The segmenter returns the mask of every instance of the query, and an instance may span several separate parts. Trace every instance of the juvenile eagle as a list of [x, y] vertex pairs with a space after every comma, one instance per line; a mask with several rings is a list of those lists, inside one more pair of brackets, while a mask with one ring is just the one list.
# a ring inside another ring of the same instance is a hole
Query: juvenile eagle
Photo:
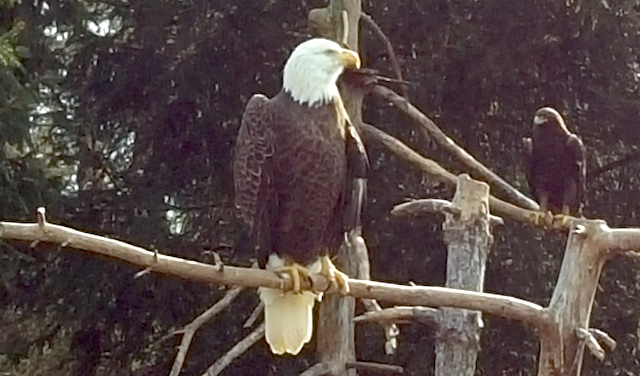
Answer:
[[549, 210], [554, 213], [561, 213], [567, 215], [577, 215], [582, 216], [586, 188], [585, 184], [586, 176], [586, 152], [582, 141], [577, 135], [570, 132], [560, 114], [555, 110], [549, 107], [544, 107], [537, 111], [534, 118], [533, 133], [528, 178], [530, 188], [534, 196], [539, 203], [541, 211], [545, 212]]
[[271, 100], [261, 94], [254, 94], [246, 105], [236, 143], [234, 165], [235, 203], [251, 237], [257, 242], [261, 255], [268, 256], [267, 269], [290, 274], [294, 285], [293, 291], [285, 292], [277, 289], [259, 288], [258, 293], [265, 306], [265, 338], [274, 354], [298, 354], [304, 344], [310, 341], [313, 329], [312, 310], [318, 295], [308, 291], [300, 292], [300, 277], [312, 272], [321, 272], [336, 281], [344, 293], [348, 288], [347, 277], [336, 270], [329, 258], [330, 253], [336, 252], [342, 238], [343, 199], [347, 174], [346, 140], [349, 135], [346, 122], [347, 117], [336, 82], [345, 67], [360, 67], [360, 59], [356, 53], [326, 39], [311, 39], [297, 46], [284, 66], [282, 90]]

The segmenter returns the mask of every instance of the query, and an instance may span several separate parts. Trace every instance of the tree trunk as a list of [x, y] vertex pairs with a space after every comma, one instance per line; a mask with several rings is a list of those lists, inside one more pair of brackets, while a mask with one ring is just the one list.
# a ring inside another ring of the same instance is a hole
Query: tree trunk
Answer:
[[609, 251], [598, 241], [603, 233], [604, 222], [591, 220], [580, 220], [575, 222], [570, 232], [563, 261], [556, 286], [548, 310], [555, 325], [551, 327], [549, 331], [541, 333], [541, 341], [538, 372], [538, 376], [580, 376], [583, 361], [584, 343], [578, 338], [577, 329], [589, 329], [590, 317], [602, 269], [609, 256]]
[[[318, 360], [329, 365], [332, 376], [356, 376], [355, 370], [349, 370], [345, 367], [347, 362], [355, 361], [354, 325], [353, 320], [355, 309], [355, 299], [332, 294], [324, 297], [319, 310], [317, 330], [317, 344]], [[312, 31], [320, 36], [341, 42], [346, 31], [346, 44], [357, 53], [358, 47], [358, 31], [361, 8], [361, 0], [332, 0], [326, 8], [313, 10], [309, 16], [309, 24]], [[358, 258], [349, 247], [342, 246], [335, 264], [338, 268], [351, 277], [356, 277], [359, 268]], [[347, 90], [341, 90], [341, 96], [350, 117], [359, 114], [362, 103], [361, 98], [357, 103]]]
[[[459, 175], [456, 193], [453, 200], [452, 210], [446, 214], [446, 219], [443, 225], [444, 237], [448, 247], [447, 272], [446, 287], [482, 292], [487, 259], [493, 240], [491, 232], [488, 206], [489, 186], [485, 183], [473, 180], [467, 174]], [[449, 308], [441, 308], [436, 347], [436, 355], [435, 376], [473, 376], [475, 372], [477, 355], [480, 348], [480, 337], [482, 326], [481, 312]]]

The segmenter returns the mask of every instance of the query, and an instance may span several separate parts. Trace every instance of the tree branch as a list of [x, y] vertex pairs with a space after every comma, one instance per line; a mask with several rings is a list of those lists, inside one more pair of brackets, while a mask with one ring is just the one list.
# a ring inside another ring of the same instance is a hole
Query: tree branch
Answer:
[[182, 340], [180, 346], [170, 373], [170, 376], [178, 376], [180, 373], [189, 348], [194, 335], [199, 328], [214, 317], [223, 310], [228, 307], [231, 303], [240, 293], [245, 287], [237, 286], [227, 291], [224, 297], [217, 302], [210, 308], [200, 315], [190, 323], [180, 330], [183, 334]]
[[[404, 81], [399, 63], [392, 44], [389, 39], [383, 31], [370, 15], [363, 12], [361, 14], [361, 19], [373, 32], [383, 44], [386, 50], [390, 63], [395, 75], [395, 78], [400, 81]], [[408, 98], [407, 88], [403, 86], [402, 91], [403, 97]]]
[[331, 373], [331, 369], [329, 365], [327, 363], [321, 362], [310, 367], [299, 375], [300, 376], [321, 376], [328, 375]]
[[440, 146], [453, 155], [466, 166], [470, 169], [469, 173], [477, 179], [487, 182], [496, 190], [506, 197], [510, 201], [524, 208], [535, 210], [539, 210], [538, 204], [517, 190], [495, 173], [483, 165], [446, 135], [435, 123], [404, 98], [396, 93], [392, 89], [379, 85], [373, 89], [373, 93], [387, 100], [393, 104], [399, 109], [410, 117], [427, 132]]
[[582, 328], [578, 328], [576, 333], [577, 337], [584, 341], [585, 341], [587, 347], [590, 351], [592, 355], [601, 361], [605, 359], [606, 354], [604, 349], [600, 345], [594, 336], [586, 329]]
[[379, 363], [357, 361], [353, 362], [347, 362], [347, 368], [352, 368], [358, 370], [368, 371], [377, 373], [398, 374], [403, 374], [405, 370], [401, 367], [396, 365], [383, 364]]
[[[396, 205], [391, 211], [391, 215], [397, 218], [423, 217], [427, 214], [438, 214], [448, 212], [450, 213], [460, 211], [449, 201], [441, 199], [418, 199], [401, 204]], [[490, 220], [492, 225], [503, 225], [504, 221], [501, 217], [490, 215]]]
[[632, 163], [640, 160], [640, 150], [629, 154], [626, 156], [620, 159], [594, 170], [588, 173], [588, 181], [595, 180], [596, 177], [609, 171]]
[[427, 307], [419, 307], [399, 306], [378, 311], [368, 312], [360, 316], [354, 317], [354, 322], [389, 322], [408, 323], [417, 322], [429, 325], [436, 325], [439, 310]]
[[[391, 321], [386, 322], [382, 323], [384, 331], [385, 337], [385, 354], [390, 355], [395, 354], [397, 350], [398, 337], [400, 333], [399, 326], [398, 328], [397, 324]], [[382, 311], [382, 308], [376, 300], [372, 299], [361, 299], [362, 302], [366, 310], [370, 313], [374, 313]]]
[[[63, 226], [46, 223], [41, 227], [35, 223], [29, 224], [6, 222], [0, 222], [0, 237], [5, 239], [64, 244], [68, 247], [108, 256], [142, 267], [151, 267], [154, 272], [169, 274], [195, 281], [225, 285], [238, 285], [253, 288], [262, 286], [271, 288], [292, 289], [292, 282], [288, 276], [281, 277], [272, 272], [257, 269], [226, 266], [221, 270], [218, 266], [210, 265], [161, 254], [154, 255], [154, 252], [116, 240], [82, 232]], [[351, 297], [367, 298], [399, 304], [438, 307], [442, 306], [478, 310], [504, 317], [523, 321], [539, 328], [546, 328], [549, 318], [544, 308], [536, 304], [519, 299], [495, 294], [480, 293], [437, 287], [405, 286], [379, 282], [350, 279], [349, 284]], [[309, 279], [301, 281], [302, 288], [307, 290], [326, 291], [331, 285], [329, 280], [322, 275], [314, 274]]]
[[211, 366], [205, 371], [202, 376], [217, 376], [230, 364], [238, 357], [264, 336], [265, 327], [264, 323], [262, 323], [248, 335], [234, 346], [225, 354], [221, 357]]
[[[451, 186], [455, 186], [457, 177], [453, 174], [442, 167], [436, 162], [422, 156], [397, 139], [383, 131], [369, 124], [363, 123], [361, 127], [363, 137], [367, 140], [379, 142], [401, 159], [409, 163], [415, 168], [421, 172], [438, 181]], [[546, 224], [539, 224], [536, 219], [540, 215], [540, 211], [527, 210], [511, 204], [493, 196], [490, 196], [489, 201], [492, 213], [501, 217], [507, 217], [517, 221], [526, 223], [536, 226], [544, 227]], [[553, 220], [550, 227], [557, 230], [568, 230], [571, 226], [571, 222], [576, 218], [558, 215], [552, 218]]]

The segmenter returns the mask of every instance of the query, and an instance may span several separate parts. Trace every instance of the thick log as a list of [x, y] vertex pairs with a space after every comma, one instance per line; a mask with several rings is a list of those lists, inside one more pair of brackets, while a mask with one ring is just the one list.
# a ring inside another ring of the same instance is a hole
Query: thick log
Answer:
[[[355, 298], [348, 296], [326, 295], [320, 305], [317, 328], [317, 349], [318, 359], [321, 363], [329, 366], [331, 376], [356, 376], [356, 370], [346, 368], [346, 363], [356, 361], [355, 346], [355, 330], [353, 319], [355, 308]], [[328, 6], [324, 9], [311, 12], [309, 16], [309, 26], [330, 35], [320, 35], [346, 44], [353, 50], [358, 51], [358, 33], [361, 10], [361, 0], [331, 0]], [[368, 269], [368, 265], [359, 265], [363, 261], [368, 264], [368, 257], [359, 257], [357, 253], [360, 249], [346, 243], [342, 246], [335, 263], [339, 269], [351, 277], [357, 276], [360, 269]], [[362, 97], [353, 95], [348, 88], [341, 87], [341, 96], [350, 119], [361, 116]]]
[[[489, 214], [489, 187], [486, 183], [473, 180], [464, 173], [458, 177], [457, 189], [451, 205], [457, 210], [445, 212], [445, 221], [443, 225], [444, 237], [448, 250], [446, 287], [482, 292], [483, 288], [487, 257], [493, 242]], [[482, 325], [481, 312], [448, 308], [443, 308], [440, 316], [436, 346], [435, 376], [459, 375], [464, 376], [471, 376], [475, 374], [477, 356], [480, 349], [480, 337]]]
[[603, 221], [587, 220], [576, 220], [570, 232], [563, 261], [556, 286], [548, 310], [554, 322], [551, 330], [541, 333], [541, 343], [538, 372], [538, 376], [580, 376], [582, 366], [585, 342], [579, 338], [578, 329], [585, 329], [589, 328], [590, 317], [602, 269], [609, 256], [608, 246], [602, 240], [607, 238], [609, 230]]

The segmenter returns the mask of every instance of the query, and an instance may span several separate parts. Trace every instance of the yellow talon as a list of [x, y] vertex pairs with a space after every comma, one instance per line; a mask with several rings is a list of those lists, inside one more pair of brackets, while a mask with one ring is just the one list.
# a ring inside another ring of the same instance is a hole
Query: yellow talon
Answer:
[[320, 273], [329, 279], [331, 283], [329, 290], [338, 289], [342, 295], [346, 295], [349, 291], [349, 277], [345, 274], [339, 271], [333, 264], [328, 256], [322, 256], [321, 259], [321, 269]]
[[574, 218], [572, 216], [563, 214], [556, 214], [553, 219], [554, 223], [560, 224], [559, 225], [559, 227], [568, 227], [571, 223]]
[[310, 277], [310, 273], [308, 269], [296, 263], [292, 263], [294, 264], [279, 267], [273, 270], [274, 272], [280, 275], [286, 273], [291, 277], [292, 283], [292, 287], [291, 291], [295, 294], [301, 294], [301, 276], [307, 279], [311, 278]]
[[534, 214], [534, 218], [533, 219], [536, 226], [541, 226], [548, 229], [553, 227], [555, 220], [558, 216], [558, 215], [554, 216], [550, 211], [546, 211], [546, 212], [539, 211]]

